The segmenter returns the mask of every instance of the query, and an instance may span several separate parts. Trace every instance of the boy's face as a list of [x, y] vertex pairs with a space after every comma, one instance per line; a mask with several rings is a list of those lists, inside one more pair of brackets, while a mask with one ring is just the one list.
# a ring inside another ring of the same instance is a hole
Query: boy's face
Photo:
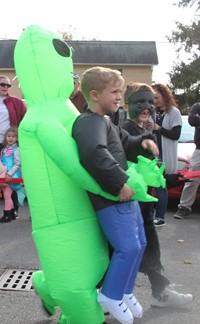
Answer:
[[136, 121], [140, 123], [142, 123], [147, 122], [150, 116], [150, 111], [147, 109], [144, 110], [136, 117], [135, 118]]
[[109, 83], [103, 91], [99, 92], [97, 90], [97, 100], [98, 107], [102, 115], [115, 112], [118, 110], [120, 102], [122, 98], [122, 90], [123, 84], [119, 81], [114, 83], [113, 82]]
[[135, 119], [137, 117], [144, 111], [146, 111], [153, 112], [154, 106], [154, 96], [152, 92], [148, 91], [143, 91], [132, 94], [128, 99], [128, 105], [129, 115], [131, 119]]

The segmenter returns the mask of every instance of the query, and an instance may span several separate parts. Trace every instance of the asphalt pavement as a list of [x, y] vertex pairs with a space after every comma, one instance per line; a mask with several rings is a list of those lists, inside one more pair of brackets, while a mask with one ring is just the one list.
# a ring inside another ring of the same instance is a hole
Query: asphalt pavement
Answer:
[[[150, 303], [151, 294], [149, 280], [144, 274], [139, 274], [137, 279], [135, 292], [138, 299], [144, 307], [144, 315], [142, 319], [133, 321], [134, 323], [147, 324], [189, 324], [200, 324], [200, 221], [199, 204], [195, 205], [193, 212], [187, 219], [179, 220], [173, 218], [173, 214], [176, 210], [176, 202], [170, 204], [166, 217], [166, 226], [157, 229], [160, 241], [162, 260], [166, 275], [175, 289], [180, 292], [193, 294], [194, 300], [192, 304], [182, 309], [172, 308], [151, 308]], [[41, 268], [32, 238], [31, 231], [31, 225], [29, 209], [27, 201], [25, 201], [25, 205], [20, 209], [18, 219], [6, 224], [0, 224], [0, 311], [0, 324], [56, 324], [60, 314], [59, 308], [53, 317], [47, 317], [42, 309], [39, 297], [35, 293], [30, 284], [32, 279], [27, 280], [28, 283], [24, 289], [20, 287], [10, 289], [9, 285], [5, 284], [6, 273], [11, 271], [11, 275], [16, 272], [20, 275], [21, 271], [28, 274]], [[113, 324], [118, 324], [118, 322], [109, 316], [108, 321]], [[3, 201], [0, 199], [0, 211], [2, 211]], [[80, 318], [80, 323], [75, 324], [88, 324], [82, 323]]]

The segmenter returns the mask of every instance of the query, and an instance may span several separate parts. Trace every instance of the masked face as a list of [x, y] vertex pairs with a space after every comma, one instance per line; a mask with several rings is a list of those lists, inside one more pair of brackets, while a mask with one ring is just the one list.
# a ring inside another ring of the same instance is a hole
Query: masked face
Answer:
[[151, 116], [153, 114], [154, 110], [154, 96], [152, 92], [148, 91], [141, 91], [131, 95], [128, 99], [128, 109], [130, 118], [133, 119], [140, 115], [144, 110], [149, 110]]

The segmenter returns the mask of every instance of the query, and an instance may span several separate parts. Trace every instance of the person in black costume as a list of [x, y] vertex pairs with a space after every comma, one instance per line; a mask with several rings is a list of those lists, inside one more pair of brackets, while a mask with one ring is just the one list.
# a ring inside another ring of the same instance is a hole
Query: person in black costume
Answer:
[[[185, 305], [192, 302], [193, 298], [192, 294], [184, 294], [176, 292], [170, 288], [170, 281], [162, 273], [163, 267], [161, 263], [161, 256], [158, 236], [156, 230], [154, 223], [154, 206], [152, 202], [143, 203], [139, 202], [144, 222], [145, 234], [146, 234], [147, 244], [140, 267], [140, 272], [147, 274], [150, 282], [152, 291], [151, 306], [163, 307], [168, 306], [176, 307]], [[134, 83], [132, 82], [128, 84], [124, 94], [124, 99], [126, 106], [128, 109], [129, 117], [122, 126], [126, 130], [131, 134], [135, 136], [148, 133], [148, 129], [155, 120], [154, 103], [154, 92], [152, 88], [146, 84], [140, 83]], [[150, 151], [144, 150], [144, 156], [148, 158], [152, 159], [153, 157]], [[131, 161], [137, 162], [137, 156], [134, 150], [132, 152]], [[149, 188], [149, 193], [151, 193], [152, 188]], [[156, 136], [155, 141], [156, 143]]]

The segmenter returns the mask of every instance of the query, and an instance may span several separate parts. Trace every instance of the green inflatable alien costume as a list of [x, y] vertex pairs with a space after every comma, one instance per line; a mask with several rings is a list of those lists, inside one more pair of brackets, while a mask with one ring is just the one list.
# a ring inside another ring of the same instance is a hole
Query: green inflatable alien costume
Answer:
[[[104, 314], [97, 300], [96, 286], [103, 276], [107, 268], [109, 260], [106, 241], [98, 225], [97, 219], [87, 195], [86, 190], [109, 197], [96, 183], [80, 164], [75, 143], [71, 136], [71, 129], [74, 121], [79, 113], [68, 98], [73, 90], [73, 73], [72, 51], [58, 36], [37, 26], [29, 26], [21, 35], [15, 47], [14, 59], [17, 76], [25, 98], [28, 110], [19, 128], [19, 139], [23, 176], [29, 204], [32, 221], [32, 233], [39, 257], [42, 270], [34, 273], [33, 278], [34, 288], [40, 296], [46, 309], [50, 314], [54, 314], [55, 308], [59, 307], [62, 312], [59, 320], [59, 324], [102, 324], [104, 320]], [[134, 199], [145, 201], [157, 201], [154, 197], [147, 195], [147, 185], [142, 175], [137, 173], [132, 164], [128, 170], [129, 176], [128, 182], [136, 192]], [[158, 168], [155, 179], [160, 178], [162, 183], [162, 176]]]

